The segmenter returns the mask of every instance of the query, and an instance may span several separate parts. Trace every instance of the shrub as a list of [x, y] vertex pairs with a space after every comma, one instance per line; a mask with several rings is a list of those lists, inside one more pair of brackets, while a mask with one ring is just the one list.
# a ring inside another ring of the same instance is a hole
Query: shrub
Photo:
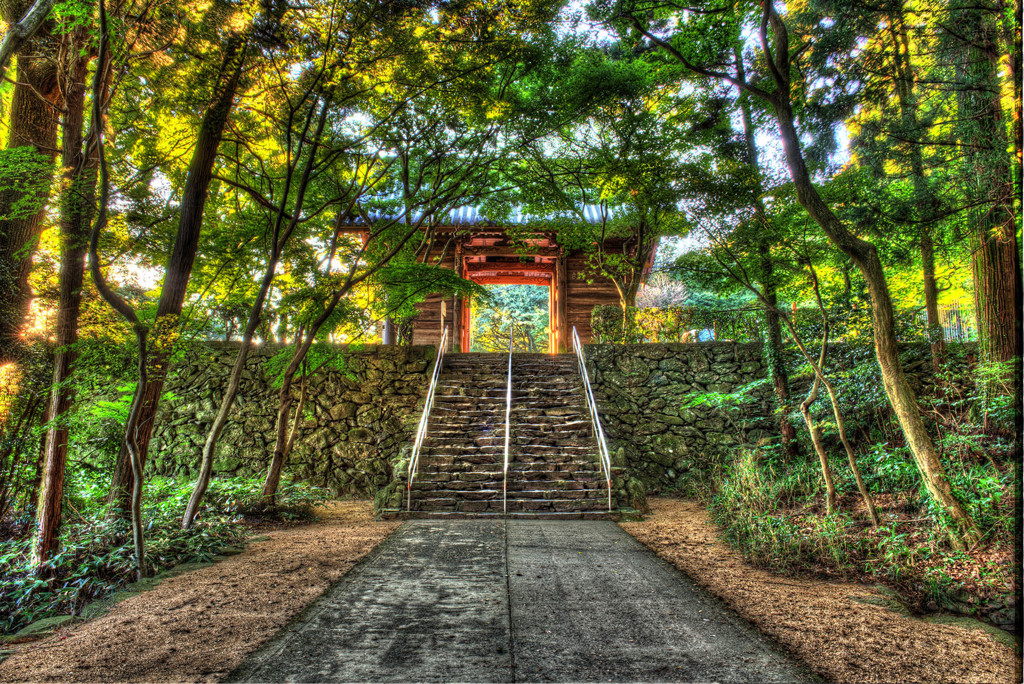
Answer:
[[[119, 516], [112, 516], [105, 501], [106, 481], [81, 477], [70, 481], [60, 552], [36, 571], [28, 567], [30, 540], [20, 539], [0, 542], [0, 631], [11, 633], [41, 618], [79, 612], [85, 602], [105, 596], [135, 580], [134, 555], [130, 525]], [[284, 479], [276, 499], [277, 506], [274, 512], [259, 504], [261, 481], [254, 478], [212, 479], [202, 510], [191, 530], [180, 529], [181, 517], [193, 487], [190, 481], [156, 477], [146, 483], [143, 501], [143, 519], [145, 523], [147, 571], [150, 576], [182, 563], [209, 562], [226, 546], [242, 542], [246, 533], [242, 517], [258, 509], [261, 515], [273, 514], [288, 519], [311, 516], [313, 508], [329, 499], [327, 490]]]

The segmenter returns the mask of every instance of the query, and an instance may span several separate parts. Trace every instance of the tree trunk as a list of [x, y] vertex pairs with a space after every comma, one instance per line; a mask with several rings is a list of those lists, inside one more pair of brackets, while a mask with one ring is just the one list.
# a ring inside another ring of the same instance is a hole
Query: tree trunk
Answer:
[[920, 127], [917, 115], [917, 94], [915, 90], [915, 77], [910, 52], [910, 40], [902, 14], [889, 16], [890, 32], [893, 38], [893, 78], [905, 134], [912, 137], [909, 153], [914, 192], [911, 214], [918, 222], [923, 287], [926, 314], [927, 336], [930, 343], [933, 369], [937, 374], [945, 357], [945, 346], [944, 333], [938, 314], [938, 290], [935, 275], [935, 257], [931, 210], [936, 206], [936, 199], [925, 177]]
[[[746, 148], [748, 166], [755, 180], [751, 201], [757, 225], [757, 251], [760, 269], [759, 280], [768, 304], [765, 310], [767, 330], [763, 348], [763, 354], [768, 367], [779, 408], [779, 428], [784, 450], [790, 456], [794, 456], [799, 450], [795, 429], [789, 419], [789, 395], [788, 378], [783, 357], [781, 322], [777, 310], [777, 295], [770, 241], [770, 224], [762, 199], [764, 192], [754, 125], [748, 94], [741, 89], [738, 98]], [[736, 60], [737, 78], [745, 82], [745, 70], [741, 44], [735, 44], [733, 52]]]
[[973, 519], [954, 496], [933, 442], [927, 431], [913, 392], [902, 368], [895, 333], [894, 312], [883, 269], [874, 245], [853, 235], [824, 202], [811, 181], [802, 153], [789, 101], [774, 97], [770, 99], [777, 116], [788, 166], [801, 204], [822, 228], [830, 240], [854, 262], [864, 276], [872, 304], [872, 319], [875, 350], [885, 390], [910, 448], [929, 494], [962, 530], [965, 537], [972, 540], [977, 537], [977, 529]]
[[1022, 10], [1020, 0], [1015, 0], [1011, 3], [1003, 0], [996, 3], [1001, 17], [1002, 50], [1007, 62], [1007, 77], [1011, 83], [1013, 98], [1011, 125], [1014, 150], [1014, 162], [1012, 171], [1014, 175], [1014, 196], [1016, 204], [1016, 214], [1020, 212], [1022, 197], [1022, 162], [1024, 160], [1024, 119], [1022, 119], [1022, 85], [1021, 60], [1021, 26]]
[[279, 404], [275, 425], [275, 443], [274, 450], [262, 492], [262, 496], [267, 503], [273, 504], [279, 486], [284, 464], [288, 454], [288, 443], [291, 408], [293, 401], [291, 388], [294, 378], [312, 343], [315, 338], [315, 331], [301, 342], [298, 347], [283, 375], [282, 387], [278, 394]]
[[291, 408], [293, 401], [291, 390], [295, 375], [305, 360], [307, 354], [324, 322], [331, 316], [351, 284], [351, 279], [348, 284], [337, 290], [316, 320], [311, 323], [303, 338], [298, 339], [296, 350], [289, 364], [284, 370], [281, 390], [279, 392], [279, 405], [275, 423], [275, 446], [262, 492], [262, 496], [267, 503], [273, 504], [279, 485], [284, 464], [289, 452], [289, 428]]
[[[808, 361], [812, 366], [816, 376], [825, 387], [829, 397], [839, 436], [847, 456], [849, 465], [873, 526], [878, 528], [880, 520], [873, 500], [863, 480], [852, 445], [847, 437], [844, 419], [840, 408], [837, 394], [832, 384], [826, 376], [824, 363], [828, 344], [828, 331], [830, 327], [827, 311], [820, 293], [820, 286], [816, 271], [812, 265], [808, 264], [810, 279], [822, 320], [825, 333], [822, 342], [822, 349], [818, 365], [814, 365], [810, 357], [804, 354]], [[791, 330], [795, 339], [797, 334], [795, 324], [791, 324]]]
[[129, 417], [125, 427], [125, 437], [124, 442], [127, 446], [133, 475], [130, 505], [130, 517], [132, 525], [133, 545], [135, 550], [137, 579], [141, 580], [147, 576], [141, 508], [143, 481], [143, 466], [139, 444], [137, 439], [139, 420], [142, 406], [141, 402], [147, 376], [147, 330], [136, 323], [135, 328], [138, 358], [137, 375], [137, 390], [131, 406]]
[[[291, 218], [282, 232], [282, 224], [285, 217], [294, 167], [289, 169], [271, 237], [271, 249], [266, 269], [256, 298], [251, 308], [237, 357], [220, 407], [204, 443], [200, 472], [182, 519], [182, 529], [190, 528], [209, 483], [217, 444], [231, 412], [255, 333], [261, 321], [265, 302], [270, 291], [282, 251], [293, 233], [302, 214], [305, 198], [328, 113], [330, 98], [325, 97], [319, 111], [317, 125], [297, 187]], [[299, 148], [294, 158], [301, 158], [302, 147], [313, 119], [314, 108], [310, 108], [310, 113], [301, 134]]]
[[[957, 67], [958, 80], [964, 84], [957, 92], [961, 137], [970, 174], [968, 191], [986, 208], [977, 225], [972, 266], [979, 337], [983, 360], [987, 362], [1007, 362], [1021, 357], [1021, 337], [1018, 314], [1021, 298], [1021, 272], [1016, 223], [1013, 208], [1013, 185], [1001, 99], [1001, 84], [998, 76], [999, 44], [996, 24], [988, 18], [989, 10], [972, 5], [952, 8], [951, 15], [957, 19], [958, 31], [967, 40], [960, 45]], [[1004, 387], [990, 386], [986, 390], [1015, 393], [1017, 374], [1015, 370]]]
[[[165, 268], [165, 277], [158, 304], [153, 332], [153, 347], [149, 363], [148, 380], [141, 394], [137, 440], [140, 464], [144, 467], [160, 398], [167, 375], [170, 357], [176, 337], [178, 323], [198, 245], [208, 190], [219, 145], [241, 78], [247, 44], [242, 34], [235, 34], [228, 39], [222, 63], [220, 82], [215, 92], [215, 99], [203, 115], [182, 195], [178, 228], [171, 254]], [[108, 501], [123, 511], [128, 509], [134, 478], [131, 457], [125, 445], [118, 454]]]
[[285, 459], [290, 453], [296, 440], [308, 394], [308, 373], [304, 373], [301, 380], [299, 402], [296, 408], [289, 433], [285, 445]]
[[100, 267], [98, 248], [100, 236], [107, 223], [110, 190], [109, 173], [106, 165], [103, 139], [104, 119], [102, 115], [103, 83], [107, 70], [109, 55], [109, 37], [105, 1], [99, 0], [100, 37], [97, 62], [92, 85], [92, 111], [91, 124], [100, 180], [96, 219], [91, 230], [89, 246], [89, 266], [94, 285], [102, 298], [131, 325], [136, 336], [138, 359], [135, 393], [125, 427], [124, 441], [129, 455], [133, 476], [132, 492], [129, 505], [138, 580], [146, 577], [146, 569], [141, 508], [143, 473], [138, 442], [138, 422], [147, 379], [148, 328], [140, 323], [138, 316], [134, 309], [109, 286]]
[[[209, 484], [217, 445], [236, 398], [256, 329], [259, 323], [266, 297], [275, 274], [278, 261], [278, 248], [275, 246], [255, 301], [252, 306], [236, 359], [231, 372], [225, 393], [203, 447], [200, 471], [182, 519], [182, 529], [190, 529]], [[298, 209], [295, 215], [299, 215]]]
[[810, 411], [810, 407], [818, 397], [820, 385], [820, 378], [815, 374], [809, 393], [799, 407], [809, 432], [814, 449], [819, 458], [820, 463], [826, 488], [826, 512], [830, 515], [835, 512], [837, 495], [827, 452], [824, 447], [821, 429], [814, 421]]
[[[5, 78], [7, 67], [12, 56], [18, 52], [26, 41], [30, 40], [43, 25], [50, 11], [55, 3], [55, 0], [37, 0], [24, 10], [16, 24], [12, 19], [16, 13], [12, 11], [3, 11], [4, 18], [10, 26], [0, 42], [0, 82]], [[25, 3], [17, 3], [17, 7], [21, 7]]]
[[806, 361], [814, 369], [814, 376], [808, 394], [800, 405], [800, 412], [803, 417], [811, 439], [813, 447], [819, 459], [826, 488], [826, 514], [832, 514], [836, 511], [837, 497], [828, 454], [825, 448], [821, 427], [814, 422], [810, 409], [813, 403], [817, 400], [824, 377], [820, 370], [824, 366], [829, 343], [830, 325], [823, 307], [822, 316], [823, 327], [820, 351], [817, 364], [815, 364], [799, 334], [792, 319], [787, 318], [787, 325], [794, 342]]
[[[53, 161], [56, 155], [56, 136], [59, 110], [62, 105], [56, 63], [57, 46], [48, 24], [44, 23], [35, 36], [24, 44], [17, 58], [17, 80], [11, 101], [9, 114], [10, 130], [8, 149], [27, 147], [34, 149], [46, 166], [44, 183], [38, 188], [33, 212], [15, 211], [15, 205], [26, 200], [26, 190], [10, 189], [0, 193], [0, 362], [15, 359], [31, 298], [28, 279], [36, 244], [44, 225]], [[29, 3], [0, 3], [4, 11], [4, 19], [9, 22], [19, 21]]]
[[67, 69], [68, 79], [64, 86], [66, 109], [62, 126], [62, 163], [65, 186], [61, 207], [62, 254], [56, 327], [56, 355], [52, 393], [48, 413], [49, 428], [46, 437], [45, 470], [37, 513], [37, 530], [34, 542], [32, 561], [35, 565], [45, 562], [57, 551], [68, 441], [67, 415], [73, 403], [73, 391], [70, 382], [77, 353], [75, 347], [90, 223], [95, 197], [95, 169], [89, 162], [82, 146], [86, 80], [89, 58], [81, 53], [86, 39], [84, 29], [77, 29], [72, 35], [69, 64]]

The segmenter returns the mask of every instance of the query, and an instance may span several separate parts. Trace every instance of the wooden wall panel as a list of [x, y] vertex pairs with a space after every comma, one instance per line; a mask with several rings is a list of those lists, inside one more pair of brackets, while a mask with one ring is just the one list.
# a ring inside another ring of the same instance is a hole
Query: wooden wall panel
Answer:
[[[428, 296], [425, 300], [416, 306], [419, 313], [413, 321], [413, 345], [439, 345], [442, 333], [441, 322], [441, 297], [436, 294]], [[450, 246], [446, 254], [444, 250], [444, 244], [439, 242], [434, 245], [429, 256], [429, 263], [437, 264], [440, 257], [440, 267], [454, 269], [456, 264], [455, 246]], [[453, 337], [457, 332], [454, 318], [457, 312], [457, 308], [455, 298], [448, 297], [446, 301], [446, 313], [445, 322], [449, 329], [449, 350], [458, 342]]]
[[568, 280], [567, 313], [569, 331], [575, 326], [583, 344], [590, 343], [592, 337], [591, 316], [594, 307], [600, 305], [619, 305], [619, 296], [613, 282], [604, 276], [598, 275], [588, 268], [586, 258], [578, 254], [572, 254], [567, 259]]

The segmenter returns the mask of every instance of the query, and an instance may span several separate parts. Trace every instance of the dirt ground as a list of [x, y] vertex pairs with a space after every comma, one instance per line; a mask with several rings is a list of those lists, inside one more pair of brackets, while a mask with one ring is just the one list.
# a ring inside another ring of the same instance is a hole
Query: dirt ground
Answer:
[[[244, 552], [213, 565], [166, 580], [154, 589], [118, 603], [106, 614], [91, 621], [65, 626], [42, 640], [23, 645], [0, 665], [0, 681], [216, 681], [221, 679], [398, 526], [372, 521], [369, 502], [339, 502], [331, 504], [316, 523], [266, 532], [268, 540], [250, 544]], [[1014, 650], [981, 631], [921, 621], [863, 601], [879, 601], [885, 598], [860, 585], [790, 578], [749, 566], [738, 554], [716, 540], [715, 531], [704, 509], [694, 502], [654, 498], [648, 521], [622, 524], [628, 532], [711, 591], [831, 682], [1020, 682], [1021, 663]]]
[[1021, 662], [1012, 647], [1000, 643], [984, 631], [922, 621], [864, 601], [884, 602], [886, 598], [861, 585], [791, 578], [756, 568], [744, 562], [740, 554], [717, 540], [715, 528], [704, 508], [695, 502], [675, 499], [651, 499], [652, 514], [643, 522], [621, 524], [626, 531], [727, 603], [731, 607], [800, 658], [827, 680], [837, 682], [964, 682], [993, 683], [1021, 682]]
[[145, 681], [150, 682], [217, 681], [238, 666], [245, 657], [276, 632], [396, 528], [399, 523], [373, 522], [370, 501], [331, 503], [312, 524], [265, 532], [268, 540], [250, 544], [244, 552], [209, 566], [166, 580], [153, 589], [117, 604], [106, 614], [90, 621], [61, 627], [45, 639], [19, 647], [19, 651], [0, 664], [0, 681]]

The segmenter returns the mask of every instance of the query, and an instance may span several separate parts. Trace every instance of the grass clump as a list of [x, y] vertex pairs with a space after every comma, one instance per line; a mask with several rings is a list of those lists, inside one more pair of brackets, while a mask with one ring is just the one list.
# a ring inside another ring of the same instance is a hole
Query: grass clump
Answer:
[[[724, 538], [753, 563], [778, 571], [885, 584], [897, 590], [913, 608], [924, 611], [942, 609], [981, 617], [1012, 627], [1016, 576], [1013, 554], [1019, 466], [1010, 463], [1003, 471], [987, 462], [945, 464], [961, 498], [984, 531], [984, 538], [970, 549], [957, 548], [949, 521], [942, 516], [910, 472], [902, 450], [888, 450], [881, 443], [863, 451], [862, 464], [884, 523], [876, 529], [870, 525], [851, 476], [836, 477], [840, 503], [835, 514], [825, 514], [819, 466], [811, 458], [782, 459], [773, 451], [747, 450], [724, 468], [708, 500], [712, 517], [722, 530]], [[1003, 606], [1002, 612], [989, 610], [989, 605]], [[841, 463], [833, 464], [838, 475], [842, 474]]]

